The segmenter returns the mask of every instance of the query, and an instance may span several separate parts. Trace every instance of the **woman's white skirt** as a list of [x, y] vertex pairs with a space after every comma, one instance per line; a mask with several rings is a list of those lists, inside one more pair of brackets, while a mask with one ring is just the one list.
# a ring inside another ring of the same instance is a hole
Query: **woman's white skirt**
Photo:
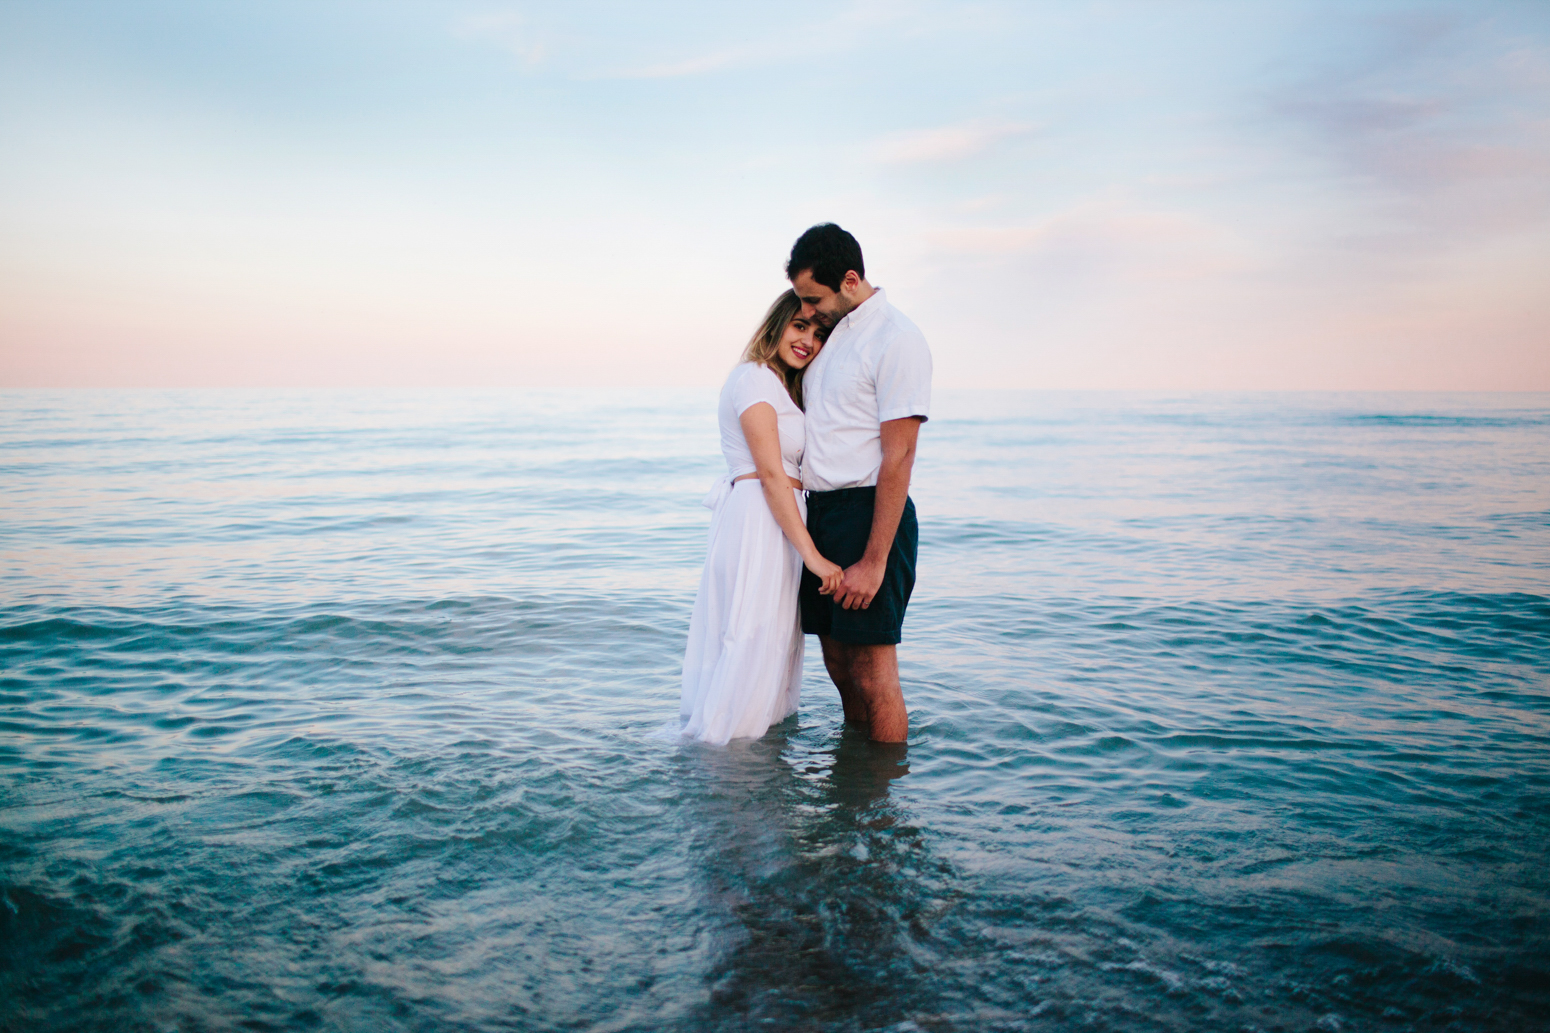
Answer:
[[[731, 483], [721, 482], [705, 502], [713, 509], [708, 553], [693, 611], [683, 669], [680, 717], [681, 733], [716, 745], [734, 738], [756, 738], [798, 709], [804, 649], [797, 603], [802, 561], [774, 518], [756, 478]], [[793, 488], [799, 512], [805, 521], [805, 496]]]

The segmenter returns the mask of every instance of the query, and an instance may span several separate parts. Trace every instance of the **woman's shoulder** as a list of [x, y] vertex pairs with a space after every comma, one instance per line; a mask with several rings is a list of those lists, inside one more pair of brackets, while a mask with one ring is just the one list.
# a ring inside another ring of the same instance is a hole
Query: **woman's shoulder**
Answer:
[[762, 363], [751, 361], [745, 361], [738, 364], [730, 371], [729, 380], [751, 375], [766, 374], [779, 380], [778, 374], [768, 366]]
[[723, 386], [736, 385], [750, 375], [756, 373], [759, 369], [763, 368], [760, 364], [752, 362], [742, 362], [731, 368]]
[[766, 365], [755, 362], [743, 362], [734, 367], [727, 378], [726, 385], [730, 387], [746, 381], [749, 387], [766, 387], [772, 385], [784, 393], [786, 387], [779, 374]]
[[769, 402], [780, 412], [796, 407], [791, 401], [783, 380], [774, 370], [760, 363], [744, 362], [735, 367], [730, 373], [723, 390], [732, 397], [739, 410], [757, 401]]

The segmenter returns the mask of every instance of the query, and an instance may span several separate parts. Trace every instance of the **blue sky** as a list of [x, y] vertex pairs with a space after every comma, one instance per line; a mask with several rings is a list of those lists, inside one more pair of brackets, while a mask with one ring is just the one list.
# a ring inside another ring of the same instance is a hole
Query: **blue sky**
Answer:
[[906, 3], [751, 4], [325, 3], [10, 3], [0, 8], [0, 385], [426, 385], [717, 384], [782, 280], [781, 264], [793, 238], [814, 221], [840, 221], [863, 242], [871, 278], [928, 334], [942, 385], [1067, 388], [1550, 389], [1550, 5], [1539, 3]]

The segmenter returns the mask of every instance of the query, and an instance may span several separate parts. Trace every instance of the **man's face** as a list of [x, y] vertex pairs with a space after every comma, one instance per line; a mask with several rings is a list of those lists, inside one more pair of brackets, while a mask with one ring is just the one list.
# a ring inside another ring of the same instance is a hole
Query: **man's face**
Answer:
[[815, 281], [810, 270], [802, 270], [792, 280], [792, 289], [802, 303], [801, 318], [811, 320], [826, 329], [831, 329], [855, 307], [843, 294]]

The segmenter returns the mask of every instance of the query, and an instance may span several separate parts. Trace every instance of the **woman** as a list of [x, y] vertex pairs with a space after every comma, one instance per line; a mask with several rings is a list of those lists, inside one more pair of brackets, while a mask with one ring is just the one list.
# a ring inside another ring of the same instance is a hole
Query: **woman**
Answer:
[[734, 738], [755, 738], [795, 711], [799, 699], [804, 649], [797, 602], [802, 565], [823, 581], [822, 593], [833, 594], [843, 571], [818, 553], [807, 531], [799, 470], [804, 443], [801, 374], [820, 348], [815, 325], [798, 317], [802, 304], [789, 289], [774, 302], [721, 391], [718, 413], [722, 448], [729, 470], [704, 502], [713, 512], [708, 554], [692, 616], [683, 670], [680, 714], [682, 734], [720, 745]]

